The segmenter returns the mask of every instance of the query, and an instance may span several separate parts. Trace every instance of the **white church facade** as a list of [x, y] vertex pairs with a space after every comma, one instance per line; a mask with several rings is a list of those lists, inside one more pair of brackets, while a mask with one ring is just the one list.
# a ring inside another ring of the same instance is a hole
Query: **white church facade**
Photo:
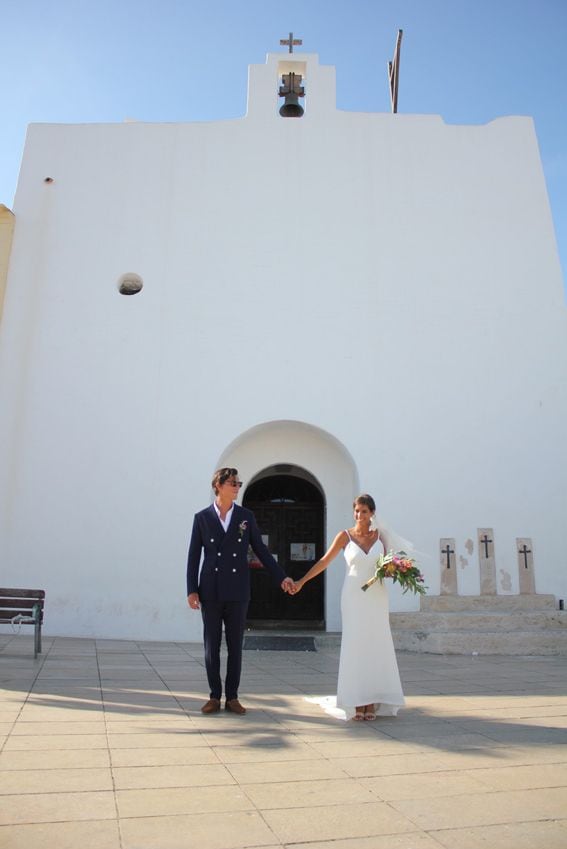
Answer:
[[[336, 109], [334, 68], [320, 65], [316, 54], [269, 54], [264, 65], [250, 66], [247, 116], [234, 120], [187, 124], [32, 125], [29, 129], [13, 211], [0, 215], [0, 275], [5, 281], [0, 332], [0, 557], [3, 585], [46, 589], [45, 634], [154, 640], [199, 640], [202, 620], [185, 605], [185, 561], [193, 514], [211, 500], [211, 473], [222, 465], [236, 466], [244, 483], [240, 498], [254, 509], [271, 550], [292, 576], [307, 568], [341, 529], [350, 525], [352, 499], [369, 491], [392, 526], [428, 555], [422, 564], [431, 596], [442, 592], [443, 550], [448, 550], [459, 595], [479, 595], [483, 588], [482, 555], [490, 553], [497, 596], [523, 592], [519, 540], [527, 540], [535, 592], [567, 598], [565, 426], [567, 422], [567, 318], [558, 252], [533, 122], [527, 117], [506, 117], [482, 126], [449, 126], [438, 116], [346, 112]], [[302, 601], [274, 593], [255, 569], [251, 624], [339, 630], [343, 565], [338, 559]], [[301, 74], [305, 113], [299, 118], [280, 117], [282, 75]], [[416, 611], [419, 600], [391, 589], [392, 611]]]

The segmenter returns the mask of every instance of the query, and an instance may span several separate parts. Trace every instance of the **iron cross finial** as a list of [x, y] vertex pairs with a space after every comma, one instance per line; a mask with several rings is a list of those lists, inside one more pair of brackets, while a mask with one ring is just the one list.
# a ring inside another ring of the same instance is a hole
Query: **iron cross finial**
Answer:
[[290, 31], [288, 39], [280, 39], [280, 45], [285, 46], [289, 46], [289, 54], [293, 53], [293, 46], [302, 46], [302, 39], [294, 39], [292, 31], [291, 33]]

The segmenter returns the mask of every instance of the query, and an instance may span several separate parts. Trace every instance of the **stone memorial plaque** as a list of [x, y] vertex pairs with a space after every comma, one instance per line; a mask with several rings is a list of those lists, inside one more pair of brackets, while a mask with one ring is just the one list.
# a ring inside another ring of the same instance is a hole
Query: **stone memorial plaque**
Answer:
[[477, 533], [478, 551], [480, 574], [480, 591], [481, 595], [496, 595], [496, 576], [494, 550], [494, 533], [492, 528], [480, 528]]
[[516, 546], [518, 561], [519, 583], [519, 588], [520, 594], [535, 594], [535, 579], [533, 563], [533, 547], [531, 538], [516, 538]]
[[440, 538], [440, 562], [441, 572], [440, 595], [458, 595], [456, 563], [456, 547], [454, 538]]

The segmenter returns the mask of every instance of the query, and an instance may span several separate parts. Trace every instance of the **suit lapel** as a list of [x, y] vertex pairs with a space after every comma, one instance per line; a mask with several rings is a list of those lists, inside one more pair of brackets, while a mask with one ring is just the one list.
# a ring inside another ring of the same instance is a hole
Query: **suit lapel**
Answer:
[[216, 529], [220, 531], [224, 537], [225, 533], [223, 526], [215, 509], [214, 504], [211, 504], [209, 510], [210, 519]]
[[233, 534], [236, 527], [238, 523], [238, 515], [240, 508], [235, 502], [230, 522], [228, 527], [227, 534]]

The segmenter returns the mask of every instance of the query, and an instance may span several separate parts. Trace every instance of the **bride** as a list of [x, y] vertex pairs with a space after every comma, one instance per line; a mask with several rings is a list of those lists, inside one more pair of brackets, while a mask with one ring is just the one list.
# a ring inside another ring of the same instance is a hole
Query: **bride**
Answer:
[[399, 708], [405, 704], [389, 623], [389, 609], [387, 587], [379, 580], [364, 593], [361, 588], [363, 583], [374, 575], [377, 558], [388, 550], [388, 539], [383, 529], [371, 527], [376, 510], [374, 499], [369, 494], [361, 494], [353, 502], [354, 526], [338, 533], [329, 549], [290, 590], [291, 594], [299, 592], [307, 582], [325, 570], [342, 550], [345, 556], [346, 568], [341, 597], [342, 633], [336, 704], [346, 715], [356, 721], [373, 720], [379, 715], [395, 716]]

